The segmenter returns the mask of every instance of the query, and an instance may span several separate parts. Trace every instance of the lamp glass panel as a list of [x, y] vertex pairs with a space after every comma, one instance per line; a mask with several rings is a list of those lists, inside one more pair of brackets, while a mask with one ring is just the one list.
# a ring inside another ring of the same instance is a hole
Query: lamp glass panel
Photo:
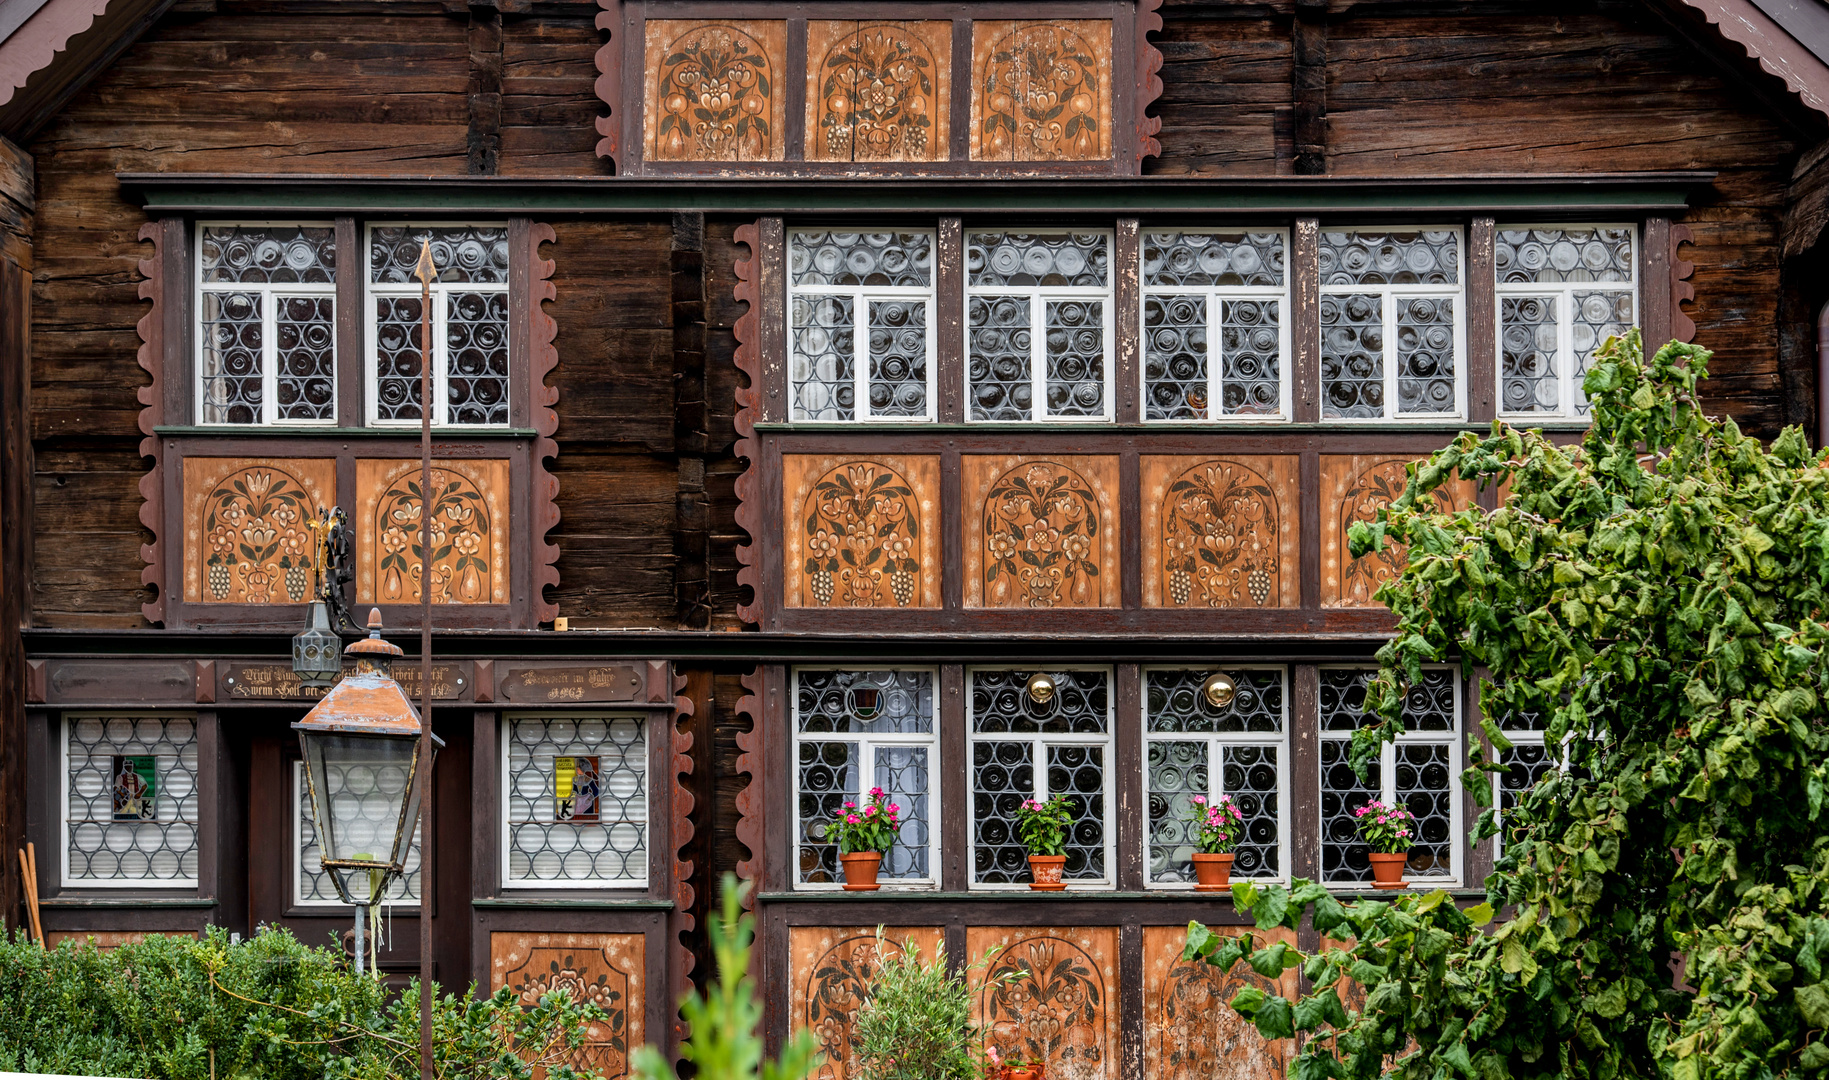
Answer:
[[[404, 865], [409, 833], [401, 824], [417, 821], [418, 789], [414, 781], [417, 738], [406, 736], [371, 736], [301, 732], [301, 744], [313, 791], [314, 811], [326, 861], [366, 861], [397, 870]], [[330, 867], [351, 897], [362, 898], [375, 894], [383, 882], [369, 882], [369, 871]]]

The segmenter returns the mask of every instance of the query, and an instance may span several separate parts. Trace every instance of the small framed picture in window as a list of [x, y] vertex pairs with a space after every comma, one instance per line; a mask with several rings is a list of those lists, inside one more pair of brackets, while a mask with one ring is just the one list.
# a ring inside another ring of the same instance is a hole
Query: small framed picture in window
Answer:
[[154, 820], [156, 815], [157, 784], [155, 758], [149, 755], [112, 755], [112, 820], [132, 822]]
[[554, 757], [555, 805], [554, 820], [558, 822], [593, 823], [600, 821], [599, 805], [601, 792], [599, 759], [597, 755]]

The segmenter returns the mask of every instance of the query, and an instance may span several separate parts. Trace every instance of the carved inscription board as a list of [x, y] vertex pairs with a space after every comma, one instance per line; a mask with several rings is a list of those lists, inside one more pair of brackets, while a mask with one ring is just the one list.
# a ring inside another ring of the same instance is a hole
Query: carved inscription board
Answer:
[[645, 682], [644, 673], [634, 665], [538, 666], [508, 668], [498, 682], [497, 697], [500, 701], [524, 704], [580, 702], [622, 702], [642, 699]]
[[[245, 700], [317, 700], [323, 696], [324, 690], [303, 687], [288, 664], [231, 663], [222, 667], [220, 695], [227, 698]], [[432, 699], [445, 701], [467, 699], [472, 689], [472, 679], [469, 663], [433, 663], [432, 668]], [[418, 700], [421, 670], [417, 663], [408, 661], [395, 664], [392, 674], [410, 700]]]

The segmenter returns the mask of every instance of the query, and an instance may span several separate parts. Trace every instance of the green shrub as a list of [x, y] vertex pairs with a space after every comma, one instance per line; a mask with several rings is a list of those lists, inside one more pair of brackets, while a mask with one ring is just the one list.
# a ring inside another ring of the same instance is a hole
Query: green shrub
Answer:
[[854, 1026], [861, 1080], [976, 1080], [985, 1075], [985, 1064], [979, 1046], [979, 1032], [971, 1022], [971, 990], [962, 976], [951, 974], [943, 957], [923, 961], [917, 943], [905, 941], [898, 952], [886, 941], [879, 926], [877, 952], [879, 963], [868, 1001], [858, 1010]]
[[[284, 930], [265, 928], [250, 941], [232, 944], [226, 931], [213, 927], [204, 938], [158, 937], [105, 952], [69, 941], [48, 952], [20, 937], [0, 941], [0, 1071], [148, 1078], [152, 1080], [392, 1080], [418, 1077], [418, 983], [391, 1004], [374, 979], [352, 973], [334, 951], [304, 946]], [[538, 1064], [582, 1043], [584, 1026], [600, 1014], [592, 1005], [573, 1005], [561, 994], [526, 1009], [505, 989], [489, 999], [442, 997], [434, 1011], [434, 1068], [439, 1077], [525, 1080]], [[572, 1080], [572, 1069], [550, 1065], [552, 1080]]]

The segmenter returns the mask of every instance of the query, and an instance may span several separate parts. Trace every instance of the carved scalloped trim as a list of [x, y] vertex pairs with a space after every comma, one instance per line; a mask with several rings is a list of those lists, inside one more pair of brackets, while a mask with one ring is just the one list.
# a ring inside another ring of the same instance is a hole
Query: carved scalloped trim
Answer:
[[764, 672], [760, 667], [739, 678], [747, 693], [737, 701], [736, 711], [739, 716], [747, 715], [751, 721], [750, 731], [736, 734], [735, 740], [740, 752], [736, 762], [736, 774], [750, 778], [735, 798], [738, 819], [735, 829], [736, 839], [748, 849], [750, 856], [736, 864], [736, 872], [740, 880], [753, 882], [755, 886], [746, 892], [744, 908], [754, 911], [756, 894], [762, 886], [765, 857], [763, 838], [765, 804], [763, 695]]
[[608, 108], [608, 114], [595, 118], [596, 131], [602, 136], [596, 146], [596, 156], [610, 158], [617, 172], [621, 171], [620, 152], [620, 130], [622, 122], [622, 64], [624, 19], [621, 10], [621, 0], [597, 0], [603, 10], [596, 16], [596, 28], [608, 33], [608, 38], [595, 54], [595, 65], [600, 74], [594, 85], [597, 97]]
[[163, 552], [163, 480], [160, 456], [160, 441], [154, 431], [161, 421], [162, 395], [164, 292], [161, 270], [163, 254], [164, 228], [157, 220], [142, 225], [137, 238], [153, 243], [153, 256], [140, 261], [137, 268], [142, 277], [137, 294], [140, 300], [150, 300], [152, 306], [135, 325], [141, 344], [137, 351], [137, 362], [150, 375], [150, 383], [139, 388], [136, 395], [142, 407], [137, 423], [144, 436], [139, 447], [143, 458], [152, 458], [151, 470], [139, 481], [142, 503], [139, 513], [141, 524], [152, 534], [152, 542], [141, 546], [140, 555], [145, 564], [141, 582], [155, 589], [153, 601], [142, 605], [142, 616], [153, 625], [164, 622], [166, 598]]
[[735, 322], [734, 333], [737, 343], [734, 360], [740, 372], [748, 379], [748, 386], [735, 390], [737, 409], [734, 422], [739, 437], [734, 454], [749, 464], [735, 482], [734, 490], [738, 503], [734, 521], [747, 532], [750, 542], [737, 547], [739, 589], [746, 585], [752, 590], [749, 604], [738, 603], [737, 613], [743, 622], [759, 625], [764, 606], [760, 562], [764, 522], [758, 500], [762, 486], [754, 424], [761, 407], [762, 380], [761, 372], [759, 280], [760, 274], [760, 223], [742, 225], [735, 230], [735, 242], [748, 248], [752, 257], [735, 261], [734, 269], [737, 280], [733, 293], [735, 299], [746, 306], [746, 312]]
[[1783, 81], [1788, 89], [1814, 110], [1829, 116], [1829, 66], [1748, 0], [1680, 0], [1683, 4], [1697, 11], [1726, 39], [1743, 47], [1748, 57], [1756, 61], [1762, 69]]
[[1162, 0], [1139, 0], [1136, 28], [1136, 82], [1139, 88], [1136, 122], [1137, 127], [1136, 166], [1139, 173], [1144, 159], [1161, 155], [1161, 144], [1156, 137], [1161, 131], [1161, 118], [1148, 115], [1148, 110], [1164, 93], [1164, 85], [1160, 75], [1164, 62], [1163, 54], [1157, 46], [1149, 41], [1149, 35], [1163, 31], [1164, 23], [1159, 11]]
[[[677, 674], [673, 676], [674, 710], [672, 729], [672, 842], [675, 848], [673, 873], [675, 910], [670, 921], [670, 943], [672, 947], [672, 989], [675, 996], [686, 993], [695, 964], [694, 954], [684, 941], [684, 936], [696, 929], [696, 920], [691, 911], [696, 895], [692, 880], [695, 862], [683, 856], [696, 835], [690, 816], [697, 803], [686, 781], [693, 771], [693, 734], [680, 730], [680, 721], [695, 715], [695, 703], [685, 694], [688, 678]], [[676, 1046], [690, 1035], [689, 1025], [675, 1011], [674, 1018]]]
[[560, 452], [555, 437], [559, 422], [556, 406], [560, 392], [545, 382], [560, 360], [554, 344], [557, 332], [556, 320], [544, 310], [542, 301], [555, 301], [557, 291], [552, 281], [556, 261], [540, 257], [540, 245], [557, 243], [552, 225], [535, 222], [529, 230], [530, 306], [530, 363], [529, 372], [531, 419], [537, 434], [531, 472], [533, 487], [533, 605], [536, 623], [548, 623], [558, 615], [558, 604], [546, 599], [546, 589], [558, 587], [560, 579], [557, 563], [561, 553], [557, 544], [545, 541], [548, 533], [559, 525], [558, 481], [546, 464]]
[[25, 87], [33, 75], [51, 65], [58, 54], [66, 50], [71, 39], [88, 31], [109, 6], [110, 0], [71, 0], [41, 8], [0, 44], [0, 106], [10, 102], [18, 90]]
[[1687, 225], [1673, 224], [1670, 231], [1669, 251], [1671, 288], [1670, 317], [1672, 337], [1684, 343], [1693, 343], [1696, 327], [1693, 320], [1683, 309], [1683, 304], [1695, 300], [1695, 287], [1689, 280], [1695, 268], [1694, 262], [1678, 258], [1680, 245], [1694, 242], [1693, 234]]

